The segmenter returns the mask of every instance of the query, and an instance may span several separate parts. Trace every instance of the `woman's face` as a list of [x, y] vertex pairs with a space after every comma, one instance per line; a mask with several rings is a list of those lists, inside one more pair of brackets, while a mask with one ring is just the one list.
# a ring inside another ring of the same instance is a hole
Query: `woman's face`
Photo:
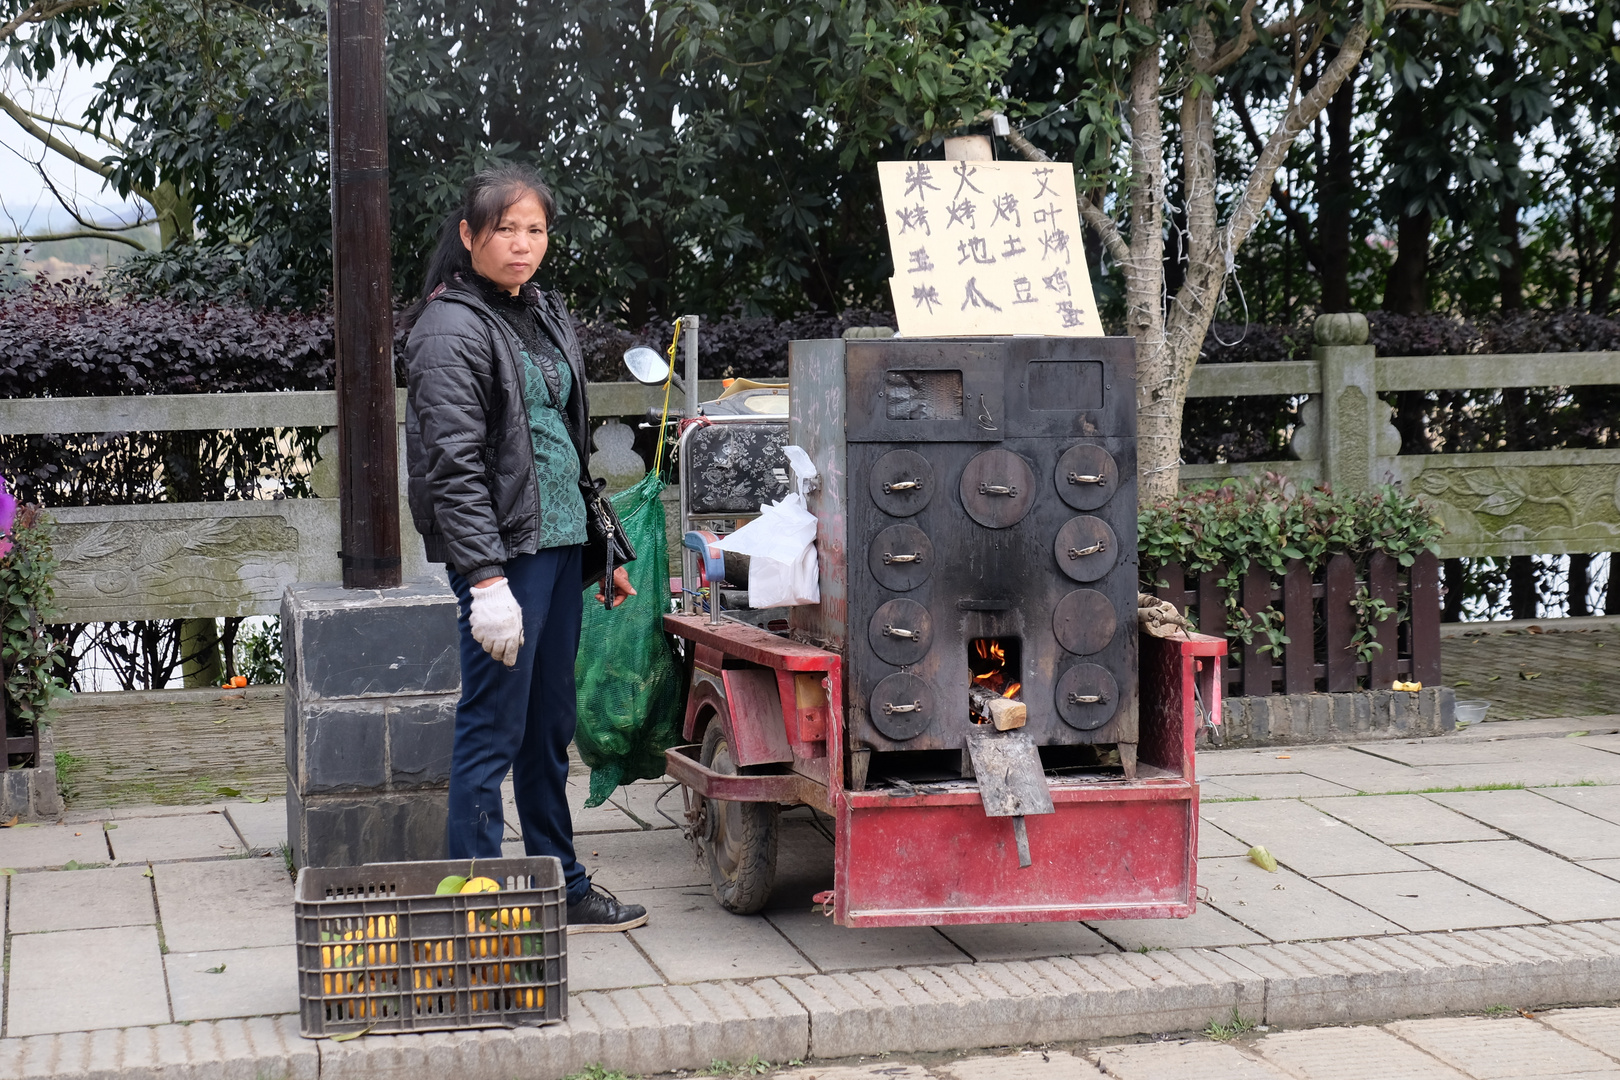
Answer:
[[496, 226], [481, 236], [474, 237], [468, 222], [464, 219], [460, 225], [461, 240], [469, 252], [474, 270], [492, 282], [515, 295], [535, 274], [547, 250], [549, 236], [547, 219], [538, 197], [530, 192], [506, 209]]

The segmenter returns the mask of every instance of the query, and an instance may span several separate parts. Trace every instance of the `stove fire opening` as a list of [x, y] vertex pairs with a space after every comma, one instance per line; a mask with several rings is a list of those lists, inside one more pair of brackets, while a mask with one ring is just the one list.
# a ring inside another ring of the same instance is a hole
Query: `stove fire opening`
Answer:
[[1028, 712], [1020, 697], [1022, 687], [1021, 664], [1021, 644], [1019, 638], [971, 638], [968, 643], [970, 682], [968, 693], [970, 718], [976, 723], [991, 723], [1000, 731], [1024, 726]]

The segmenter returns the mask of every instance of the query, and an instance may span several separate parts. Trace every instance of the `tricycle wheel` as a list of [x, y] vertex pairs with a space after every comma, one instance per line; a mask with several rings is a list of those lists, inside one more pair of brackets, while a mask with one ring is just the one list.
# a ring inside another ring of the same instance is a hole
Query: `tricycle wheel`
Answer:
[[[773, 884], [778, 844], [779, 807], [774, 803], [709, 800], [707, 807], [707, 824], [700, 843], [706, 857], [716, 898], [723, 908], [737, 914], [755, 914], [765, 906]], [[701, 763], [719, 773], [736, 776], [740, 771], [735, 762], [724, 725], [717, 716], [706, 728], [701, 751]]]

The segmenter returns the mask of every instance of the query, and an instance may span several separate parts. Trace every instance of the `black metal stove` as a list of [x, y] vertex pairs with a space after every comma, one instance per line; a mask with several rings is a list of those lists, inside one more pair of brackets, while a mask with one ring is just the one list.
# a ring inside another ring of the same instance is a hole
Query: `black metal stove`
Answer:
[[1131, 339], [1020, 338], [796, 341], [791, 348], [791, 440], [808, 451], [822, 472], [822, 485], [809, 499], [819, 519], [822, 604], [793, 610], [794, 636], [844, 652], [848, 735], [854, 751], [962, 750], [970, 725], [969, 690], [976, 686], [1021, 699], [1028, 707], [1026, 728], [1039, 748], [1114, 743], [1126, 774], [1133, 775], [1137, 737], [1135, 362]]

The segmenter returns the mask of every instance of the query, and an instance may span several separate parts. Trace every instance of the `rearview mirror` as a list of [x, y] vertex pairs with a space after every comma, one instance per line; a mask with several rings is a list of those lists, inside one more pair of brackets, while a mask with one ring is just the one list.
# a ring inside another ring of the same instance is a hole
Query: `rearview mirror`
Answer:
[[632, 376], [636, 381], [645, 385], [660, 385], [670, 378], [670, 368], [664, 356], [655, 350], [644, 346], [631, 348], [623, 354], [624, 363]]

